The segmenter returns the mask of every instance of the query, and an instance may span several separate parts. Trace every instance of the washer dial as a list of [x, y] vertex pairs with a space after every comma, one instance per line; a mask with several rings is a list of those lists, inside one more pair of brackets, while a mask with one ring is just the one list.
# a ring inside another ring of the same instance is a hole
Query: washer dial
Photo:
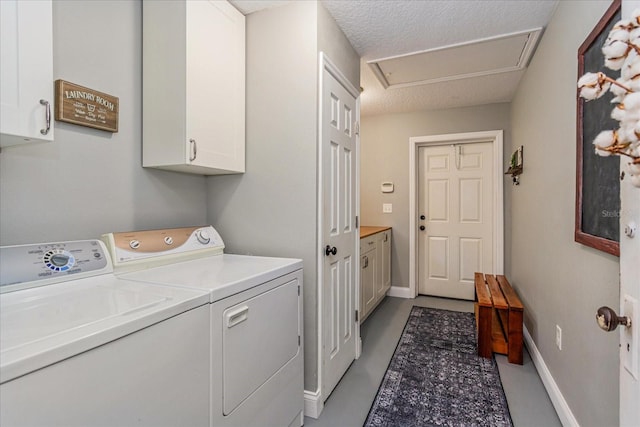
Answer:
[[211, 239], [210, 238], [209, 234], [206, 230], [202, 229], [196, 232], [196, 237], [199, 243], [205, 245], [209, 243]]
[[75, 258], [68, 252], [62, 249], [53, 249], [46, 252], [43, 257], [43, 262], [50, 270], [58, 272], [63, 272], [68, 270], [72, 268], [75, 264]]

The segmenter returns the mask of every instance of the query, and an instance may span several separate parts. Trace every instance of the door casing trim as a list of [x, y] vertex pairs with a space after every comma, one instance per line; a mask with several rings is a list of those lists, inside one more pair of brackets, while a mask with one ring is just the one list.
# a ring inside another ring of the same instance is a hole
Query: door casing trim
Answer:
[[418, 295], [417, 276], [418, 265], [417, 260], [418, 253], [416, 247], [417, 236], [416, 219], [418, 214], [417, 210], [418, 186], [418, 151], [420, 147], [441, 145], [489, 142], [493, 144], [493, 205], [494, 211], [493, 238], [495, 243], [493, 261], [493, 274], [504, 274], [504, 180], [502, 171], [503, 153], [503, 130], [486, 131], [411, 137], [409, 141], [409, 170], [410, 174], [409, 185], [409, 211], [410, 215], [409, 222], [410, 231], [409, 236], [410, 261], [409, 294], [414, 297]]

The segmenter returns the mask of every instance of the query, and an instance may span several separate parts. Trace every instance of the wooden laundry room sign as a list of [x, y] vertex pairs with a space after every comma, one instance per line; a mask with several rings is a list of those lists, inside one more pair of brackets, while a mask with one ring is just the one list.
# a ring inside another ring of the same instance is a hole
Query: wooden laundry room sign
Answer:
[[111, 132], [118, 132], [119, 98], [91, 89], [62, 80], [55, 81], [55, 96], [56, 100], [55, 111], [55, 119], [61, 121]]

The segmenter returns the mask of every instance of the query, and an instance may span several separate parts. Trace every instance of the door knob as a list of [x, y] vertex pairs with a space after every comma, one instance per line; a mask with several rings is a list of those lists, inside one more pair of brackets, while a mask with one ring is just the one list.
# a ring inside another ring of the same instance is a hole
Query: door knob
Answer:
[[420, 220], [425, 220], [426, 219], [425, 215], [420, 215]]
[[329, 245], [328, 244], [325, 248], [325, 255], [327, 256], [331, 255], [329, 254], [336, 255], [337, 253], [337, 249], [334, 245], [334, 247], [332, 247]]
[[419, 227], [421, 231], [423, 231], [427, 228], [423, 225], [422, 225]]
[[609, 332], [615, 330], [619, 325], [623, 325], [627, 327], [631, 326], [631, 318], [624, 316], [618, 316], [616, 312], [610, 307], [603, 306], [598, 309], [596, 317], [599, 327], [605, 331]]

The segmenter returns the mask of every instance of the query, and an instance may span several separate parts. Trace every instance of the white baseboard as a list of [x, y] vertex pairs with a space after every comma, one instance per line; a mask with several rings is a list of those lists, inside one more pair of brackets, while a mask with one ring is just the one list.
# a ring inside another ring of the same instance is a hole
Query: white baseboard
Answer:
[[316, 419], [319, 417], [324, 407], [324, 403], [321, 397], [320, 390], [312, 391], [304, 390], [304, 415]]
[[545, 388], [559, 417], [561, 422], [564, 427], [580, 427], [570, 408], [550, 372], [526, 327], [524, 325], [523, 333], [527, 348]]
[[405, 298], [410, 299], [414, 298], [414, 294], [413, 296], [410, 288], [406, 287], [391, 286], [391, 287], [387, 293], [388, 296], [395, 297]]

